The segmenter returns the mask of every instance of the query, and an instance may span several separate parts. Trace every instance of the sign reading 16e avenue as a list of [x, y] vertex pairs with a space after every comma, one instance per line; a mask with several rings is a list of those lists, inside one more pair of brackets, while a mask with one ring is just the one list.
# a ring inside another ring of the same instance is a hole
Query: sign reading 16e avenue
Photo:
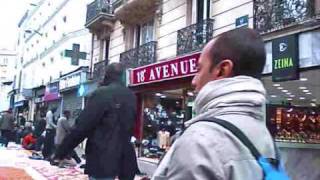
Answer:
[[272, 80], [275, 82], [300, 79], [299, 78], [299, 57], [298, 40], [297, 35], [289, 35], [291, 36], [287, 36], [276, 39], [272, 41], [272, 57], [273, 55], [272, 62], [273, 69], [272, 74]]

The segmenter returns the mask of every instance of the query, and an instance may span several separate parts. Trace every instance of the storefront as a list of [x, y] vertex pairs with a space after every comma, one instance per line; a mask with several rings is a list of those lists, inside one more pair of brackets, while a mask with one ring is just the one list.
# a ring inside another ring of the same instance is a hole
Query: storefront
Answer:
[[196, 66], [199, 59], [200, 54], [196, 53], [188, 56], [178, 57], [174, 59], [153, 64], [129, 70], [129, 80], [128, 86], [137, 93], [138, 101], [137, 107], [139, 111], [139, 115], [135, 131], [135, 135], [141, 144], [139, 156], [157, 163], [159, 158], [168, 150], [171, 145], [172, 139], [174, 139], [176, 132], [182, 130], [184, 122], [192, 117], [192, 106], [194, 98], [193, 90], [191, 87], [191, 81], [197, 70]]
[[271, 132], [280, 146], [287, 147], [298, 147], [305, 148], [318, 146], [320, 148], [320, 79], [320, 30], [314, 31], [286, 36], [272, 40], [266, 43], [267, 55], [267, 64], [265, 68], [265, 74], [262, 80], [267, 90], [268, 96], [268, 104], [266, 110], [266, 121]]
[[55, 115], [56, 117], [60, 114], [61, 110], [61, 104], [59, 90], [59, 81], [58, 81], [50, 83], [46, 86], [45, 93], [43, 99], [43, 100], [45, 103], [46, 110], [49, 110], [53, 108], [57, 108], [56, 114]]
[[70, 111], [71, 115], [70, 120], [75, 120], [83, 109], [85, 105], [85, 99], [84, 95], [87, 87], [83, 86], [87, 79], [88, 69], [89, 68], [83, 67], [80, 68], [72, 72], [62, 76], [60, 79], [60, 85], [59, 89], [62, 100], [62, 111], [66, 110]]
[[40, 119], [40, 118], [45, 116], [46, 114], [46, 109], [44, 101], [45, 89], [47, 88], [44, 86], [38, 86], [40, 87], [33, 88], [33, 112], [32, 116], [35, 121]]
[[16, 119], [17, 118], [19, 114], [24, 115], [22, 116], [27, 117], [26, 115], [28, 114], [29, 110], [28, 100], [20, 100], [22, 101], [18, 101], [14, 103], [14, 107], [15, 111], [14, 110], [15, 114]]
[[[267, 125], [279, 148], [286, 168], [293, 179], [304, 179], [298, 174], [304, 174], [311, 179], [320, 179], [318, 178], [311, 178], [319, 168], [320, 164], [320, 79], [320, 30], [317, 30], [286, 36], [266, 42], [267, 62], [262, 80], [266, 88], [268, 102], [266, 108], [266, 119]], [[299, 168], [299, 172], [294, 171]]]

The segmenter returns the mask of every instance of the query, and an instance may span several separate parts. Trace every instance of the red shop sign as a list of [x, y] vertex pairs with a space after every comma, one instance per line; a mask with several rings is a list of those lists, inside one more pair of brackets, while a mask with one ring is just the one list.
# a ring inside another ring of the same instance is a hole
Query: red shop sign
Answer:
[[197, 71], [197, 66], [200, 55], [200, 53], [199, 53], [191, 55], [182, 57], [181, 57], [171, 60], [148, 65], [130, 70], [130, 86], [134, 86], [144, 84], [156, 82], [173, 79], [185, 77], [194, 75]]

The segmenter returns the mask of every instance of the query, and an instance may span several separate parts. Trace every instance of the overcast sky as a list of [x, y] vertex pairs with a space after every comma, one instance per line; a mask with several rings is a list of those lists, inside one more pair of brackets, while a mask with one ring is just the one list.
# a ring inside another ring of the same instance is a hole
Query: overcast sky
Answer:
[[28, 9], [35, 8], [31, 6], [30, 7], [30, 3], [38, 2], [35, 0], [0, 0], [0, 21], [1, 25], [0, 32], [0, 49], [7, 48], [5, 49], [14, 50], [14, 47], [15, 48], [18, 36], [18, 24], [20, 20], [26, 11]]

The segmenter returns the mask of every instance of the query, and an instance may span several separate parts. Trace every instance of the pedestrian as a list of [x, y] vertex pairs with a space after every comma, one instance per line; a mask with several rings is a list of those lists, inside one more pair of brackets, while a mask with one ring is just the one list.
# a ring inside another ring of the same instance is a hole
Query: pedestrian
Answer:
[[34, 132], [30, 132], [30, 133], [23, 137], [22, 143], [22, 147], [27, 150], [35, 150], [36, 144], [37, 139], [33, 133]]
[[101, 86], [90, 95], [87, 105], [80, 114], [75, 127], [58, 148], [56, 152], [55, 158], [60, 160], [67, 156], [70, 152], [86, 138], [87, 138], [86, 149], [86, 160], [85, 173], [89, 175], [89, 179], [93, 180], [98, 179], [113, 179], [117, 177], [121, 180], [133, 180], [138, 168], [135, 152], [130, 140], [133, 133], [133, 128], [136, 117], [136, 99], [134, 94], [122, 84], [121, 79], [124, 72], [124, 69], [120, 63], [114, 63], [106, 66], [105, 76]]
[[255, 158], [244, 144], [232, 133], [227, 129], [214, 122], [216, 118], [224, 120], [231, 123], [241, 130], [261, 153], [266, 157], [275, 158], [275, 149], [272, 138], [266, 126], [263, 109], [266, 102], [265, 96], [266, 92], [260, 79], [265, 63], [266, 55], [263, 42], [258, 33], [253, 30], [246, 28], [240, 28], [223, 33], [215, 40], [211, 40], [204, 48], [200, 57], [198, 67], [198, 72], [192, 82], [198, 95], [195, 100], [195, 107], [196, 116], [185, 123], [186, 128], [182, 135], [175, 142], [162, 161], [154, 174], [153, 179], [169, 179], [175, 180], [179, 179], [220, 180], [250, 180], [263, 179], [263, 172]]
[[55, 107], [53, 108], [47, 112], [46, 117], [46, 130], [45, 135], [44, 146], [42, 152], [44, 159], [49, 160], [51, 155], [53, 154], [54, 150], [54, 140], [56, 132], [56, 125], [54, 122], [55, 117], [54, 113], [56, 112], [57, 108]]
[[19, 116], [19, 120], [18, 127], [23, 126], [25, 126], [26, 122], [26, 120], [22, 113], [20, 113]]
[[[63, 116], [58, 119], [57, 126], [57, 130], [55, 138], [55, 145], [57, 149], [61, 144], [64, 138], [71, 132], [72, 126], [69, 120], [70, 120], [70, 111], [66, 110], [63, 112]], [[70, 154], [70, 155], [77, 163], [77, 164], [81, 163], [81, 159], [80, 158], [75, 151], [76, 150], [72, 150]]]
[[14, 128], [15, 128], [14, 115], [13, 117], [12, 111], [10, 108], [3, 116], [1, 122], [0, 120], [0, 125], [1, 135], [3, 139], [4, 143], [5, 141], [5, 146], [7, 147], [9, 142], [12, 140]]
[[34, 134], [37, 139], [35, 147], [36, 152], [37, 151], [41, 151], [45, 140], [45, 136], [46, 122], [45, 115], [41, 113], [40, 118], [36, 121], [35, 126]]

